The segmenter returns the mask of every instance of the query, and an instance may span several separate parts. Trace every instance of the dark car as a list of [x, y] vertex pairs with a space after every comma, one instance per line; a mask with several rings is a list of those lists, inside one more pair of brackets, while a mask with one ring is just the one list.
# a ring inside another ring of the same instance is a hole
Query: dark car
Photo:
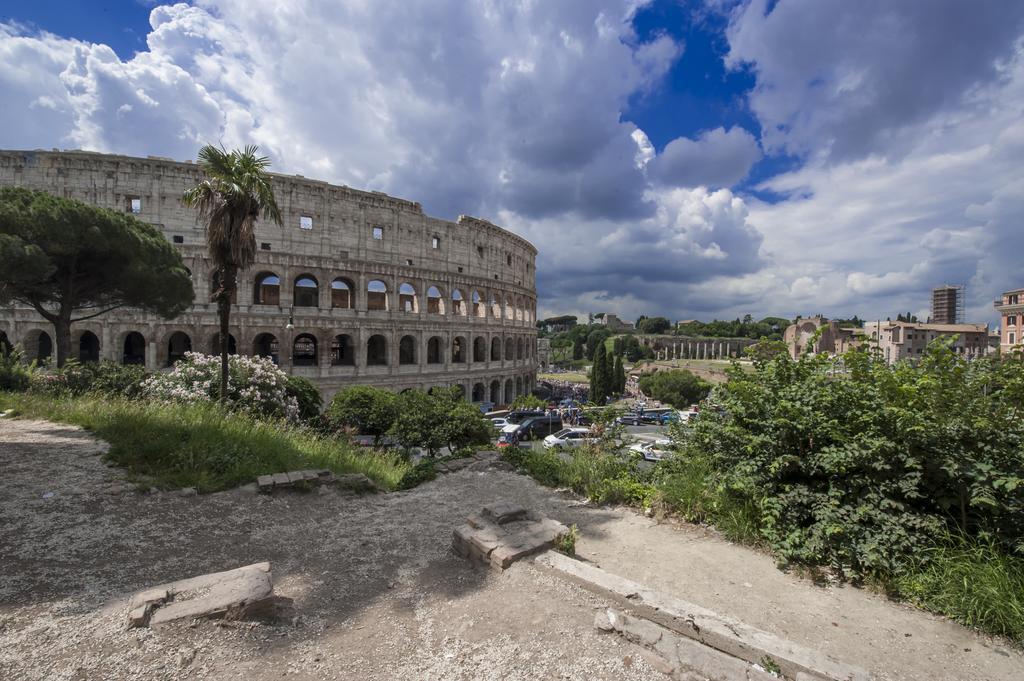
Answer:
[[556, 414], [544, 415], [529, 417], [521, 422], [516, 432], [520, 440], [524, 441], [526, 440], [541, 439], [549, 435], [559, 431], [563, 428], [561, 417]]
[[528, 418], [544, 416], [545, 412], [541, 410], [515, 410], [510, 412], [505, 418], [510, 423], [521, 423]]

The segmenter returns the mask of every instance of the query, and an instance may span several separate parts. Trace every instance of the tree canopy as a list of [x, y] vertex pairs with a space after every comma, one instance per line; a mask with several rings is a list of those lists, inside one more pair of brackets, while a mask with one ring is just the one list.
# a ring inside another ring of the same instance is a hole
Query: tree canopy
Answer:
[[688, 370], [676, 370], [672, 371], [661, 371], [641, 377], [639, 387], [643, 393], [657, 400], [668, 404], [679, 409], [683, 409], [704, 399], [710, 391], [710, 384], [698, 377]]
[[157, 229], [128, 214], [33, 190], [9, 187], [0, 189], [0, 301], [13, 301], [30, 306], [55, 326], [58, 365], [62, 366], [70, 353], [71, 324], [123, 307], [142, 309], [170, 319], [185, 311], [193, 301], [192, 282], [178, 252]]

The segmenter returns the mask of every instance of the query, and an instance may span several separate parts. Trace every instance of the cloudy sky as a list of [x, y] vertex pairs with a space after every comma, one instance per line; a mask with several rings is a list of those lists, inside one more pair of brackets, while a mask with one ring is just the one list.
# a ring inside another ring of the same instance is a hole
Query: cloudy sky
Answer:
[[1024, 3], [1017, 0], [442, 0], [196, 0], [190, 4], [162, 4], [140, 0], [33, 0], [0, 7], [0, 148], [73, 148], [189, 159], [203, 143], [259, 144], [276, 169], [419, 200], [431, 215], [451, 218], [463, 213], [486, 217], [519, 233], [539, 247], [540, 315], [606, 311], [688, 318], [813, 314], [886, 318], [904, 310], [927, 316], [930, 287], [944, 283], [966, 283], [970, 320], [995, 322], [991, 302], [1003, 289], [1024, 287], [1024, 197]]

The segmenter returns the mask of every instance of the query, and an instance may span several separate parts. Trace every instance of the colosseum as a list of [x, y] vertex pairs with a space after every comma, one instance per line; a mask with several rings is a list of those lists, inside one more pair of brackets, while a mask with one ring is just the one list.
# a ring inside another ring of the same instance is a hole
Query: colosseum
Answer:
[[[455, 223], [425, 215], [419, 203], [296, 176], [273, 175], [274, 187], [284, 226], [261, 220], [257, 229], [258, 255], [254, 268], [240, 275], [229, 340], [230, 351], [269, 357], [286, 371], [312, 379], [327, 398], [345, 385], [370, 384], [395, 390], [457, 385], [474, 402], [505, 403], [533, 389], [536, 377], [535, 278], [536, 248], [526, 240], [487, 221], [463, 215]], [[81, 361], [107, 360], [144, 365], [153, 371], [169, 367], [188, 350], [216, 354], [219, 350], [216, 307], [210, 300], [215, 274], [205, 254], [204, 233], [193, 209], [181, 206], [182, 192], [202, 178], [196, 164], [155, 157], [141, 158], [76, 151], [0, 151], [0, 185], [28, 187], [130, 213], [160, 229], [177, 246], [193, 278], [197, 299], [189, 311], [171, 321], [137, 311], [117, 311], [74, 325], [73, 349]], [[0, 344], [21, 344], [30, 358], [47, 359], [54, 351], [52, 328], [29, 307], [0, 307]]]

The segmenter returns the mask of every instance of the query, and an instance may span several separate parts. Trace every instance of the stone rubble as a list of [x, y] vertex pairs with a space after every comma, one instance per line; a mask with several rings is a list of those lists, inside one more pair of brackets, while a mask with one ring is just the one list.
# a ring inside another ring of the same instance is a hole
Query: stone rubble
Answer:
[[482, 564], [488, 565], [499, 571], [506, 569], [517, 560], [553, 547], [558, 538], [568, 533], [569, 529], [559, 522], [509, 502], [498, 502], [484, 507], [480, 513], [468, 516], [466, 524], [454, 529], [452, 547], [456, 554]]
[[513, 468], [511, 464], [501, 459], [501, 455], [495, 451], [478, 451], [473, 456], [442, 461], [437, 464], [435, 469], [438, 474], [447, 474], [466, 469], [477, 472], [490, 469], [512, 472]]
[[318, 486], [335, 485], [340, 488], [359, 493], [368, 492], [376, 492], [380, 490], [373, 481], [364, 474], [359, 473], [335, 475], [331, 470], [305, 470], [259, 476], [255, 485], [259, 492], [269, 493], [279, 489], [307, 489]]

